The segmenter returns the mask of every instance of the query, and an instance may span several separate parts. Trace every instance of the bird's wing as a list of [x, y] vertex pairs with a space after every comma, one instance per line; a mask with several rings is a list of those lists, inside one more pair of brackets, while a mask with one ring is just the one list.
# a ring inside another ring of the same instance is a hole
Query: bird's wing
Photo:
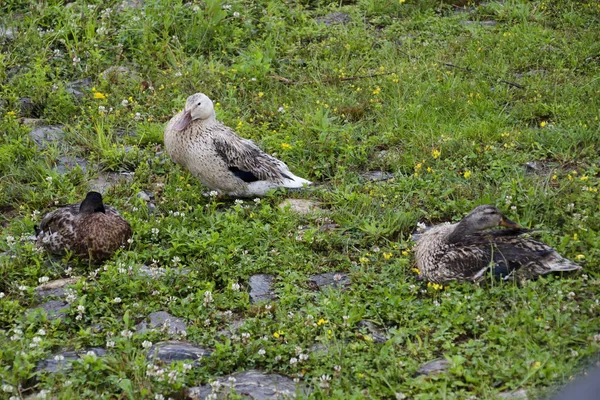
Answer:
[[277, 182], [281, 182], [285, 179], [292, 179], [280, 169], [285, 166], [285, 164], [261, 150], [255, 143], [250, 140], [244, 139], [238, 136], [232, 131], [228, 131], [220, 134], [213, 137], [213, 143], [218, 155], [223, 159], [231, 172], [236, 176], [244, 181], [249, 182], [260, 180], [267, 180]]
[[79, 210], [80, 204], [72, 204], [57, 209], [48, 213], [44, 215], [38, 229], [40, 232], [45, 231], [45, 232], [52, 231], [58, 231], [62, 230], [65, 226], [70, 224], [75, 218]]

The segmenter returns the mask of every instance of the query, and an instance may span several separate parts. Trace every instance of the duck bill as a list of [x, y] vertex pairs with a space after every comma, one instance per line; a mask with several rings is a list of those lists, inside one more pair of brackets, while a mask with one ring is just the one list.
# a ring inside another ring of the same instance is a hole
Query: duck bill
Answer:
[[499, 224], [499, 225], [504, 227], [516, 229], [520, 228], [520, 225], [517, 223], [503, 216]]
[[185, 129], [189, 126], [192, 121], [190, 111], [185, 111], [183, 115], [179, 120], [173, 127], [176, 131], [181, 131]]

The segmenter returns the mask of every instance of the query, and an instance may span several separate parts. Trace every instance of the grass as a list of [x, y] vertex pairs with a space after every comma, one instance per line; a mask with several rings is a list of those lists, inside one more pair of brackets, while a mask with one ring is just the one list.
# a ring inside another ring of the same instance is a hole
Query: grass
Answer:
[[[146, 0], [142, 8], [121, 7], [121, 2], [3, 1], [0, 25], [16, 32], [13, 38], [0, 38], [0, 224], [0, 293], [0, 376], [8, 397], [20, 398], [36, 391], [59, 398], [156, 398], [181, 395], [182, 388], [206, 383], [221, 375], [252, 368], [300, 378], [320, 398], [494, 399], [501, 392], [524, 388], [535, 398], [565, 383], [591, 360], [598, 360], [598, 295], [600, 290], [599, 175], [600, 43], [597, 30], [600, 7], [593, 1], [493, 1], [459, 12], [446, 1], [305, 1], [245, 0], [193, 2]], [[543, 229], [543, 240], [584, 266], [584, 275], [543, 278], [523, 285], [495, 284], [487, 288], [458, 283], [437, 291], [415, 279], [410, 237], [418, 222], [457, 221], [477, 204], [492, 203], [525, 226]], [[278, 193], [244, 205], [202, 197], [202, 184], [162, 155], [162, 127], [191, 93], [202, 91], [215, 101], [218, 118], [286, 162], [296, 174], [320, 183], [315, 189], [287, 195], [321, 201], [338, 230], [322, 231], [323, 215], [303, 216], [277, 209], [286, 194]], [[106, 202], [120, 209], [134, 229], [134, 244], [101, 266], [53, 259], [23, 239], [54, 205], [81, 201], [92, 178], [109, 171], [134, 173], [134, 181], [121, 183], [106, 193]], [[150, 312], [165, 310], [188, 322], [188, 341], [215, 349], [210, 361], [183, 374], [181, 362], [166, 367], [181, 372], [173, 381], [146, 375], [144, 341], [158, 342], [168, 337], [158, 332], [121, 336]], [[71, 274], [86, 277], [77, 284], [68, 317], [55, 322], [24, 312], [38, 303], [33, 291], [42, 277], [57, 279]], [[104, 358], [85, 357], [70, 373], [41, 376], [32, 388], [36, 362], [62, 350], [106, 346], [107, 340], [116, 342]], [[273, 273], [278, 301], [270, 310], [249, 303], [247, 279], [255, 273]], [[38, 150], [22, 117], [41, 118], [44, 124], [64, 125], [64, 138]], [[313, 273], [347, 271], [353, 280], [349, 291], [311, 291], [306, 281]], [[247, 341], [216, 342], [216, 332], [228, 325], [222, 314], [229, 309], [236, 318], [246, 318]], [[153, 263], [170, 269], [187, 268], [190, 273], [150, 280], [128, 272]], [[86, 158], [87, 172], [76, 169], [60, 176], [52, 167], [63, 154]], [[452, 362], [449, 371], [430, 377], [414, 375], [423, 363], [441, 357]], [[378, 345], [356, 325], [366, 319], [388, 329], [389, 341]], [[396, 176], [389, 182], [367, 183], [358, 176], [366, 170], [384, 170]], [[317, 342], [328, 347], [328, 353], [310, 352], [308, 360], [291, 366], [297, 346], [306, 351]], [[327, 26], [315, 20], [335, 10], [349, 14], [350, 23]], [[91, 81], [78, 98], [70, 94], [71, 82], [90, 77]], [[141, 189], [154, 195], [154, 211], [136, 195]], [[111, 66], [127, 66], [128, 71], [100, 75]], [[524, 165], [535, 160], [540, 168], [529, 174]], [[332, 376], [328, 385], [321, 385], [321, 375]], [[213, 302], [205, 303], [205, 291], [211, 291]], [[20, 106], [27, 97], [34, 106]]]

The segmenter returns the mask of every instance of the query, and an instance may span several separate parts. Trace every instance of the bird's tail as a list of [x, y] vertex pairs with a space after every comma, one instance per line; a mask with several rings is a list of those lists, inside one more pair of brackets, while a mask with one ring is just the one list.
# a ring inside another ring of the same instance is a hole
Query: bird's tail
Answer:
[[546, 273], [559, 272], [573, 271], [582, 269], [581, 266], [565, 258], [556, 252], [552, 252], [552, 253], [548, 255], [544, 263], [543, 263], [546, 268]]

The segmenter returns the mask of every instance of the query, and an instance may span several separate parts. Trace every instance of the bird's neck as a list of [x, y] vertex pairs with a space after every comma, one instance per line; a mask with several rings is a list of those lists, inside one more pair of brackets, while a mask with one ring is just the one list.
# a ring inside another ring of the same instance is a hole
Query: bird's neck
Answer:
[[455, 226], [453, 230], [449, 235], [447, 239], [448, 243], [455, 243], [463, 239], [467, 235], [472, 233], [476, 230], [464, 219], [459, 222]]

